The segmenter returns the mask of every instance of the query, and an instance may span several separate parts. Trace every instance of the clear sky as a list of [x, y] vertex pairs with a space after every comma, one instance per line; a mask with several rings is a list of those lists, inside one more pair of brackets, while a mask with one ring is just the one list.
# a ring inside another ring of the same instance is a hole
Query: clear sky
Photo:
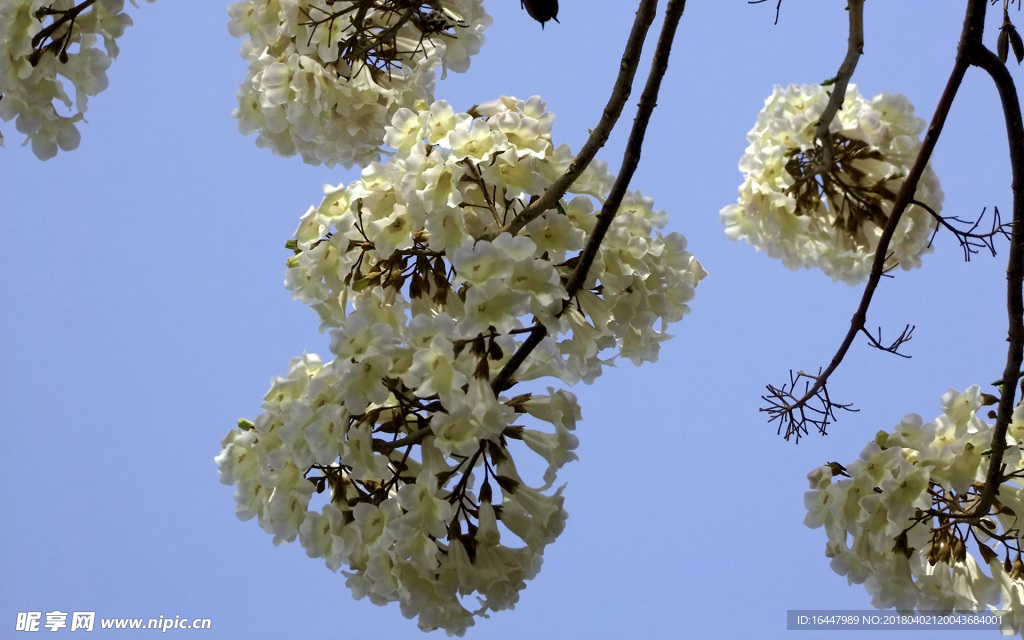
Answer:
[[[212, 630], [167, 632], [167, 636], [236, 639], [423, 637], [397, 609], [353, 600], [342, 577], [307, 557], [297, 542], [277, 548], [256, 523], [237, 520], [231, 487], [219, 484], [214, 457], [238, 417], [255, 417], [269, 382], [303, 351], [328, 353], [315, 314], [282, 288], [288, 240], [307, 206], [320, 202], [322, 184], [348, 183], [358, 174], [277, 157], [240, 135], [230, 114], [246, 70], [220, 1], [162, 0], [135, 10], [105, 92], [91, 100], [80, 149], [38, 162], [8, 122], [0, 163], [0, 632], [12, 638], [17, 611], [95, 611], [99, 617], [209, 617]], [[583, 409], [578, 460], [562, 470], [569, 521], [515, 609], [478, 622], [467, 637], [542, 640], [572, 638], [784, 637], [787, 609], [868, 609], [870, 596], [831, 571], [824, 555], [825, 533], [802, 526], [806, 472], [827, 461], [851, 462], [879, 429], [891, 429], [908, 412], [935, 419], [943, 392], [1000, 378], [1005, 352], [1005, 251], [965, 263], [953, 237], [940, 234], [922, 269], [884, 281], [867, 322], [895, 336], [906, 323], [917, 326], [905, 361], [858, 343], [829, 388], [836, 400], [855, 402], [861, 412], [842, 416], [829, 435], [786, 444], [758, 411], [765, 383], [783, 383], [789, 371], [826, 365], [844, 334], [861, 292], [816, 272], [795, 272], [724, 235], [717, 212], [735, 199], [745, 135], [774, 84], [815, 83], [834, 76], [846, 49], [846, 3], [787, 0], [774, 27], [774, 3], [690, 2], [633, 186], [652, 196], [710, 273], [658, 362], [637, 369], [627, 361], [576, 391]], [[460, 110], [501, 95], [542, 96], [556, 115], [554, 138], [578, 150], [605, 105], [636, 3], [563, 0], [559, 19], [542, 30], [512, 0], [488, 0], [494, 22], [467, 75], [451, 74], [436, 92]], [[928, 120], [952, 66], [964, 2], [866, 2], [866, 47], [855, 80], [864, 94], [903, 93]], [[982, 71], [969, 72], [933, 161], [946, 195], [945, 213], [973, 219], [984, 206], [1010, 212], [1008, 156], [995, 91]], [[616, 168], [633, 112], [626, 111], [619, 132], [600, 156]], [[994, 49], [1001, 13], [994, 7], [985, 42]]]

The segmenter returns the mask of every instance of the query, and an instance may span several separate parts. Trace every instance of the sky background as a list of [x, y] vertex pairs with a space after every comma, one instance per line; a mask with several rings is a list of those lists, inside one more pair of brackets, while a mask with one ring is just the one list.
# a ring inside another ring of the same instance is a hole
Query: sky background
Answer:
[[[8, 144], [0, 153], [0, 574], [0, 637], [13, 637], [17, 611], [95, 611], [98, 617], [207, 617], [214, 623], [208, 632], [169, 631], [166, 637], [241, 638], [420, 638], [424, 635], [392, 605], [381, 608], [352, 598], [342, 577], [307, 557], [298, 542], [276, 548], [255, 521], [237, 520], [232, 487], [220, 484], [213, 458], [239, 417], [255, 418], [270, 382], [302, 351], [329, 353], [315, 314], [283, 289], [285, 247], [303, 211], [320, 201], [322, 184], [349, 183], [358, 172], [310, 166], [273, 155], [239, 134], [231, 113], [246, 66], [226, 28], [225, 3], [206, 0], [161, 0], [130, 11], [136, 23], [121, 39], [108, 90], [91, 100], [80, 149], [40, 163], [9, 122], [1, 125]], [[844, 335], [861, 292], [816, 272], [794, 272], [748, 246], [727, 240], [717, 213], [736, 198], [746, 134], [774, 84], [817, 83], [834, 76], [847, 48], [845, 1], [786, 0], [776, 27], [775, 2], [714, 1], [689, 3], [633, 186], [652, 196], [710, 273], [657, 363], [637, 368], [626, 361], [576, 392], [583, 410], [577, 461], [562, 470], [569, 521], [514, 610], [479, 621], [466, 637], [554, 639], [574, 638], [785, 637], [787, 609], [869, 609], [870, 596], [828, 568], [824, 531], [803, 527], [806, 473], [827, 461], [851, 462], [878, 430], [889, 430], [911, 411], [933, 421], [943, 392], [1000, 378], [1005, 354], [1005, 241], [998, 258], [979, 255], [967, 265], [953, 237], [941, 233], [923, 268], [883, 282], [867, 322], [894, 336], [907, 324], [917, 325], [905, 360], [870, 349], [861, 338], [829, 386], [834, 400], [854, 402], [861, 412], [842, 416], [829, 435], [785, 443], [759, 412], [764, 384], [785, 382], [790, 368], [813, 370], [828, 363]], [[494, 22], [467, 75], [451, 74], [436, 91], [460, 110], [501, 95], [542, 96], [556, 115], [554, 140], [578, 150], [604, 109], [636, 3], [563, 0], [558, 23], [541, 30], [513, 0], [487, 0]], [[869, 97], [884, 90], [909, 96], [921, 117], [929, 119], [953, 64], [964, 2], [866, 2], [866, 47], [854, 80]], [[1010, 212], [1008, 156], [995, 90], [983, 72], [972, 70], [962, 88], [932, 163], [946, 191], [945, 214], [974, 218], [984, 206]], [[615, 135], [599, 156], [617, 169], [640, 86]], [[1001, 11], [989, 14], [986, 43], [994, 49]], [[95, 631], [89, 637], [128, 637], [129, 632]]]

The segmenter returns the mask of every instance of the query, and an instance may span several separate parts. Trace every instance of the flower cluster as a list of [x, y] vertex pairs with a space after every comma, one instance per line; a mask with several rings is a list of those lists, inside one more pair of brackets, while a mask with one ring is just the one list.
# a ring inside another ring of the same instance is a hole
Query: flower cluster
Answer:
[[[106, 72], [119, 50], [116, 40], [132, 22], [124, 10], [124, 0], [99, 0], [94, 3], [75, 4], [74, 0], [4, 0], [0, 5], [0, 121], [16, 119], [15, 126], [26, 138], [36, 156], [44, 160], [56, 155], [58, 148], [69, 151], [78, 147], [81, 138], [76, 124], [83, 120], [89, 98], [104, 90], [108, 83]], [[56, 101], [63, 105], [64, 115], [55, 105]], [[100, 37], [103, 41], [104, 51], [97, 47]], [[74, 100], [68, 93], [74, 89]]]
[[[833, 279], [855, 284], [867, 279], [881, 233], [891, 213], [894, 200], [919, 151], [924, 122], [913, 115], [913, 109], [906, 97], [882, 93], [869, 101], [859, 95], [854, 84], [848, 87], [842, 107], [832, 121], [828, 140], [816, 140], [816, 128], [829, 99], [828, 86], [790, 86], [784, 89], [776, 85], [748, 136], [749, 145], [738, 166], [744, 175], [737, 204], [722, 208], [720, 215], [729, 238], [748, 242], [792, 269], [818, 267]], [[930, 164], [924, 171], [912, 203], [903, 214], [888, 249], [885, 267], [909, 269], [920, 266], [920, 257], [928, 251], [944, 196]]]
[[412, 106], [418, 99], [432, 100], [437, 66], [463, 73], [469, 67], [469, 59], [483, 44], [483, 31], [492, 21], [479, 0], [247, 0], [229, 6], [229, 30], [235, 37], [246, 37], [241, 53], [249, 63], [247, 78], [240, 88], [236, 113], [242, 134], [258, 133], [256, 144], [288, 157], [299, 153], [308, 164], [364, 166], [380, 156], [380, 133], [398, 108]]
[[[845, 467], [834, 462], [808, 473], [811, 490], [805, 494], [806, 524], [814, 529], [823, 525], [829, 538], [825, 548], [833, 569], [852, 583], [864, 584], [876, 607], [912, 611], [977, 611], [1003, 603], [1005, 628], [1019, 634], [1024, 628], [1024, 567], [1021, 556], [1024, 510], [1024, 408], [1018, 405], [1009, 428], [1003, 480], [991, 511], [978, 519], [962, 518], [973, 510], [985, 482], [993, 427], [978, 415], [983, 406], [997, 401], [974, 386], [962, 393], [950, 389], [942, 398], [943, 413], [932, 423], [923, 424], [921, 417], [911, 413], [891, 432], [880, 431], [855, 462]], [[987, 564], [989, 575], [981, 570]]]
[[[386, 130], [385, 144], [396, 150], [386, 164], [371, 163], [350, 186], [326, 187], [324, 200], [301, 217], [285, 282], [295, 296], [312, 305], [331, 334], [332, 363], [310, 355], [294, 359], [287, 377], [275, 380], [258, 418], [229, 433], [218, 461], [223, 482], [235, 485], [240, 518], [256, 517], [277, 543], [298, 537], [310, 556], [322, 557], [334, 571], [346, 565], [349, 588], [377, 603], [399, 601], [405, 616], [418, 616], [420, 627], [461, 634], [477, 615], [513, 607], [525, 582], [537, 573], [544, 549], [564, 527], [562, 487], [555, 488], [557, 470], [575, 456], [575, 425], [581, 414], [573, 394], [548, 387], [547, 393], [506, 394], [515, 383], [554, 377], [567, 384], [593, 379], [619, 355], [638, 362], [655, 359], [668, 323], [681, 319], [704, 270], [686, 250], [683, 236], [655, 232], [666, 220], [640, 193], [627, 196], [580, 291], [570, 297], [566, 287], [595, 222], [594, 201], [603, 202], [611, 180], [602, 164], [587, 170], [571, 188], [572, 197], [527, 224], [518, 236], [502, 230], [569, 165], [573, 153], [550, 142], [551, 115], [539, 99], [503, 98], [457, 114], [445, 101], [397, 111]], [[547, 465], [539, 489], [524, 483], [516, 464], [532, 451]], [[548, 333], [519, 366], [510, 364], [530, 334]], [[329, 500], [320, 510], [310, 505], [313, 493], [328, 490]], [[460, 598], [476, 593], [480, 604], [471, 611]], [[507, 366], [516, 372], [499, 383]]]

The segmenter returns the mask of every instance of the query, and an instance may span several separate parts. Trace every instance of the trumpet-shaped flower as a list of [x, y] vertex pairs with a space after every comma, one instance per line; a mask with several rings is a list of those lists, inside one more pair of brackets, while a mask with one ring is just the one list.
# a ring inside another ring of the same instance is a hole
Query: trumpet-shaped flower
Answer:
[[[775, 87], [747, 137], [749, 144], [739, 166], [744, 175], [737, 204], [724, 207], [719, 214], [730, 239], [745, 241], [791, 268], [818, 268], [834, 279], [855, 285], [868, 277], [882, 230], [892, 212], [894, 201], [917, 154], [924, 125], [906, 98], [885, 93], [867, 101], [851, 83], [824, 140], [815, 139], [818, 122], [829, 99], [831, 88], [819, 85]], [[944, 198], [937, 177], [928, 165], [920, 179], [912, 203], [902, 215], [887, 250], [886, 267], [908, 269], [920, 266], [922, 255], [930, 251], [930, 240], [938, 223], [930, 212], [939, 212]]]

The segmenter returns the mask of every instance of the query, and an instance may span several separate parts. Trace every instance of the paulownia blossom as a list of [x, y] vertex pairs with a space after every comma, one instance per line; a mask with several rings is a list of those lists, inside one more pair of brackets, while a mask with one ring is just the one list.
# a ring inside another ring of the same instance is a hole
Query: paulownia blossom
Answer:
[[804, 523], [813, 528], [824, 526], [828, 539], [825, 550], [833, 569], [854, 584], [863, 584], [878, 608], [896, 608], [902, 612], [1002, 610], [1004, 632], [1024, 632], [1024, 566], [1021, 555], [1024, 515], [1024, 407], [1017, 406], [1008, 431], [1002, 483], [990, 512], [975, 520], [957, 518], [972, 511], [986, 480], [993, 427], [980, 416], [984, 407], [997, 401], [975, 386], [962, 393], [950, 389], [942, 398], [943, 413], [933, 422], [926, 423], [916, 414], [907, 415], [892, 431], [880, 431], [855, 462], [845, 466], [832, 462], [807, 474], [812, 488], [804, 497], [808, 512]]
[[396, 0], [249, 0], [229, 5], [229, 30], [235, 37], [245, 37], [241, 51], [250, 68], [238, 94], [239, 106], [235, 112], [242, 134], [258, 133], [257, 144], [285, 156], [300, 154], [307, 163], [361, 167], [379, 158], [380, 133], [400, 107], [412, 107], [417, 100], [432, 100], [438, 66], [462, 73], [483, 42], [482, 32], [491, 22], [481, 0], [437, 0], [432, 2]]
[[[133, 21], [124, 11], [124, 0], [98, 0], [91, 2], [68, 0], [3, 0], [0, 4], [0, 121], [15, 120], [15, 126], [26, 138], [36, 156], [44, 160], [54, 157], [59, 148], [66, 151], [76, 149], [80, 142], [79, 122], [83, 120], [89, 98], [104, 90], [108, 83], [106, 72], [119, 51], [116, 41]], [[97, 47], [101, 38], [104, 50]], [[0, 133], [0, 147], [4, 139]]]
[[[905, 97], [883, 93], [868, 101], [850, 84], [843, 103], [830, 125], [828, 141], [816, 139], [815, 132], [829, 98], [829, 87], [818, 85], [775, 87], [747, 137], [749, 144], [739, 166], [744, 175], [737, 204], [724, 207], [719, 214], [732, 240], [744, 240], [792, 269], [818, 267], [833, 279], [855, 285], [867, 279], [883, 227], [888, 220], [896, 196], [919, 151], [924, 122], [913, 115], [913, 108]], [[885, 267], [909, 269], [920, 265], [922, 255], [928, 252], [944, 196], [930, 164], [925, 170], [909, 208], [903, 213], [887, 252]]]
[[[394, 112], [383, 142], [395, 151], [385, 163], [371, 163], [353, 184], [325, 188], [324, 200], [301, 217], [285, 284], [318, 313], [322, 328], [331, 331], [332, 362], [308, 354], [293, 360], [288, 375], [275, 380], [264, 400], [262, 415], [230, 432], [217, 459], [223, 482], [236, 485], [237, 515], [256, 519], [277, 543], [299, 539], [310, 556], [322, 558], [332, 570], [342, 569], [355, 596], [381, 604], [394, 601], [423, 628], [462, 634], [478, 615], [513, 607], [526, 581], [538, 573], [544, 549], [564, 528], [563, 486], [556, 486], [558, 470], [574, 456], [579, 407], [573, 394], [553, 386], [515, 387], [528, 381], [590, 382], [619, 356], [639, 363], [656, 359], [668, 323], [680, 321], [704, 272], [679, 233], [660, 234], [667, 217], [639, 193], [627, 195], [580, 291], [570, 298], [566, 288], [612, 180], [602, 164], [591, 165], [559, 204], [528, 224], [515, 237], [503, 229], [570, 164], [573, 152], [550, 142], [551, 115], [538, 97], [525, 101], [505, 97], [459, 114], [444, 102]], [[543, 325], [547, 334], [504, 385], [497, 380], [530, 333]], [[533, 486], [520, 475], [520, 463], [534, 455], [544, 478]]]

